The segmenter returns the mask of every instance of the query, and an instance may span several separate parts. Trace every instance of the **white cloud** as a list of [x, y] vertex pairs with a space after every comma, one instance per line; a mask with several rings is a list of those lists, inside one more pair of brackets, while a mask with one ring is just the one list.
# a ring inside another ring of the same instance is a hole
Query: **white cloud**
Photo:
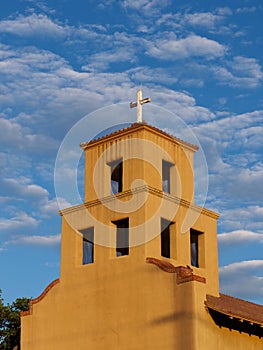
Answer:
[[[194, 124], [199, 123], [202, 121], [210, 121], [214, 119], [215, 115], [209, 109], [197, 105], [195, 98], [186, 92], [175, 91], [171, 89], [166, 89], [162, 87], [154, 86], [151, 91], [152, 102], [158, 105], [163, 107], [169, 111], [171, 111], [180, 117], [185, 123]], [[169, 127], [176, 136], [177, 134], [177, 129], [169, 119], [170, 126]], [[161, 127], [167, 127], [167, 123], [166, 125]]]
[[67, 36], [67, 31], [65, 27], [63, 27], [59, 24], [54, 23], [52, 20], [45, 15], [32, 13], [30, 16], [19, 15], [16, 19], [9, 19], [0, 21], [0, 32], [5, 33], [13, 34], [24, 37], [29, 36], [48, 37], [48, 36], [61, 38]]
[[[218, 169], [218, 173], [216, 173], [211, 177], [212, 183], [212, 187], [214, 186], [218, 187], [218, 191], [222, 191], [222, 187], [224, 188], [225, 194], [229, 199], [232, 198], [233, 206], [234, 206], [236, 201], [243, 204], [251, 205], [257, 202], [261, 202], [263, 194], [262, 182], [263, 174], [263, 170], [250, 168], [249, 164], [244, 168], [237, 167], [234, 165], [229, 165], [225, 163], [222, 167]], [[217, 194], [222, 197], [222, 193], [217, 193], [217, 188], [214, 187], [214, 194]], [[220, 167], [220, 161], [216, 164]], [[256, 224], [253, 221], [252, 224]]]
[[0, 204], [4, 204], [5, 206], [8, 202], [12, 202], [13, 200], [13, 198], [8, 196], [0, 196]]
[[260, 177], [262, 168], [256, 165], [262, 162], [260, 154], [262, 133], [263, 111], [254, 111], [254, 112], [230, 116], [225, 116], [209, 121], [204, 122], [194, 127], [194, 130], [204, 145], [208, 162], [213, 172], [217, 172], [219, 177], [232, 176], [229, 180], [235, 179], [236, 184], [237, 178], [241, 181]]
[[156, 21], [156, 24], [159, 26], [164, 25], [168, 27], [171, 27], [175, 29], [179, 29], [181, 28], [181, 24], [178, 22], [180, 22], [181, 14], [177, 13], [178, 14], [168, 13], [164, 13], [163, 15], [162, 13]]
[[142, 83], [149, 84], [151, 84], [153, 80], [158, 84], [173, 84], [178, 81], [177, 77], [172, 74], [169, 74], [169, 73], [166, 69], [162, 68], [155, 68], [153, 69], [149, 67], [137, 67], [131, 69], [127, 72], [133, 81], [138, 81]]
[[178, 39], [175, 37], [169, 37], [155, 40], [154, 43], [148, 42], [147, 54], [151, 56], [159, 59], [172, 60], [181, 59], [189, 57], [196, 57], [201, 56], [207, 59], [212, 59], [218, 57], [223, 56], [226, 50], [226, 47], [213, 40], [203, 37], [196, 35], [191, 35], [187, 37], [182, 39]]
[[163, 13], [156, 22], [157, 26], [163, 25], [172, 28], [176, 31], [181, 33], [185, 32], [189, 32], [189, 27], [196, 29], [204, 29], [209, 32], [216, 33], [232, 32], [230, 27], [223, 26], [223, 22], [233, 13], [230, 8], [224, 7], [226, 8], [217, 8], [211, 12], [195, 12], [191, 13], [188, 8], [185, 12], [167, 13]]
[[211, 28], [215, 27], [215, 26], [223, 20], [223, 16], [218, 15], [210, 12], [198, 12], [200, 13], [185, 14], [183, 18], [183, 21], [187, 24], [189, 24], [193, 26]]
[[50, 8], [46, 5], [44, 1], [38, 0], [25, 0], [27, 1], [31, 4], [33, 5], [31, 6], [36, 6], [38, 8], [43, 12], [47, 13], [52, 14], [56, 13], [56, 10], [52, 8]]
[[252, 13], [258, 10], [257, 9], [255, 6], [250, 6], [252, 7], [246, 7], [238, 8], [236, 9], [236, 13]]
[[19, 236], [9, 241], [5, 242], [4, 246], [11, 245], [21, 245], [48, 246], [58, 246], [60, 243], [61, 236], [62, 235], [59, 234], [55, 235], [49, 235], [45, 236], [41, 235], [29, 235]]
[[228, 85], [234, 87], [240, 87], [253, 88], [258, 86], [258, 79], [255, 80], [253, 77], [240, 77], [236, 76], [231, 72], [225, 68], [223, 67], [213, 67], [212, 70], [216, 79], [217, 79], [224, 85]]
[[[6, 45], [2, 51], [2, 55], [7, 57], [0, 62], [1, 74], [3, 78], [11, 80], [12, 78], [16, 78], [18, 84], [21, 78], [28, 78], [28, 74], [33, 72], [43, 79], [45, 77], [44, 73], [50, 78], [49, 72], [57, 71], [63, 67], [67, 67], [66, 61], [61, 57], [49, 51], [36, 48], [37, 47], [28, 47], [19, 49], [19, 48], [14, 51]], [[31, 80], [27, 81], [27, 85], [33, 82]]]
[[[62, 198], [58, 198], [49, 199], [50, 194], [46, 189], [39, 185], [32, 183], [32, 180], [26, 177], [21, 176], [16, 178], [3, 178], [0, 182], [2, 189], [3, 187], [2, 194], [5, 195], [0, 197], [0, 202], [12, 205], [15, 200], [17, 206], [27, 207], [27, 210], [33, 212], [35, 217], [42, 218], [50, 217], [58, 214], [58, 211], [62, 208], [70, 207], [72, 205]], [[25, 227], [28, 224], [35, 223], [35, 227], [38, 222], [37, 220], [27, 214], [23, 213], [22, 216], [2, 220], [2, 229], [10, 230], [13, 226], [22, 222], [21, 229]], [[50, 180], [54, 179], [52, 173], [51, 176]], [[59, 200], [60, 206], [59, 208], [57, 201]], [[9, 209], [13, 213], [14, 210]], [[8, 206], [6, 210], [8, 213]]]
[[[223, 233], [219, 234], [218, 237], [219, 244], [224, 245], [233, 245], [251, 243], [263, 243], [263, 233], [256, 233], [251, 231], [241, 230], [237, 230], [231, 232]], [[263, 214], [263, 208], [260, 209], [262, 209], [262, 213], [260, 214]]]
[[246, 88], [255, 88], [260, 85], [263, 78], [263, 75], [261, 67], [257, 60], [254, 58], [249, 58], [245, 57], [237, 56], [231, 61], [226, 62], [228, 67], [219, 66], [217, 67], [212, 67], [211, 70], [214, 74], [215, 78], [219, 80], [221, 84], [227, 85], [238, 88], [242, 89]]
[[237, 273], [243, 271], [251, 272], [251, 270], [258, 269], [261, 271], [263, 267], [263, 260], [246, 260], [248, 261], [243, 261], [232, 263], [228, 265], [221, 267], [220, 268], [220, 272], [222, 272], [226, 274]]
[[261, 78], [263, 77], [263, 73], [262, 73], [260, 64], [258, 62], [255, 58], [251, 58], [239, 56], [234, 56], [233, 61], [228, 63], [234, 71], [240, 72], [241, 73], [245, 75], [249, 75]]
[[51, 138], [47, 135], [35, 134], [28, 127], [24, 127], [19, 123], [17, 119], [10, 119], [0, 118], [0, 127], [1, 133], [0, 144], [2, 148], [6, 147], [15, 149], [19, 152], [23, 151], [30, 152], [30, 154], [35, 153], [45, 152], [45, 153], [56, 150], [59, 144], [55, 140]]
[[44, 198], [48, 197], [49, 194], [47, 190], [40, 186], [39, 185], [30, 183], [30, 179], [23, 177], [19, 177], [21, 178], [5, 178], [1, 180], [4, 191], [4, 193], [22, 198], [25, 200], [41, 200]]
[[1, 60], [6, 59], [15, 55], [15, 50], [9, 49], [11, 48], [7, 45], [3, 45], [5, 44], [0, 43], [0, 58]]
[[102, 71], [108, 69], [111, 64], [114, 63], [128, 62], [133, 63], [137, 60], [136, 55], [135, 48], [127, 46], [126, 47], [114, 48], [113, 50], [105, 51], [98, 53], [95, 54], [89, 57], [89, 60], [93, 63], [91, 63], [87, 66], [83, 66], [82, 69], [91, 70], [95, 69], [96, 70]]
[[[241, 230], [258, 233], [262, 232], [263, 222], [263, 215], [261, 206], [257, 204], [262, 202], [263, 193], [262, 182], [263, 174], [262, 143], [262, 133], [263, 111], [255, 111], [250, 113], [246, 113], [229, 117], [222, 116], [215, 118], [212, 122], [206, 121], [198, 125], [193, 129], [199, 138], [205, 152], [209, 173], [209, 186], [208, 207], [211, 206], [221, 214], [219, 222], [220, 232], [227, 232]], [[234, 236], [228, 236], [224, 239], [230, 240]]]
[[[252, 127], [259, 125], [263, 122], [263, 110], [256, 110], [254, 111], [237, 115], [229, 115], [218, 118], [209, 122], [203, 123], [194, 128], [199, 134], [203, 133], [204, 135], [209, 136], [214, 140], [220, 141], [224, 146], [226, 146], [225, 142], [231, 143], [234, 137], [235, 139], [234, 144], [236, 143], [242, 134], [242, 132], [244, 136], [244, 130], [247, 130]], [[244, 144], [244, 139], [242, 139], [242, 144]], [[234, 135], [233, 130], [235, 130]], [[260, 129], [257, 130], [261, 131]]]
[[159, 11], [162, 8], [166, 7], [170, 2], [170, 0], [165, 0], [161, 1], [157, 0], [125, 0], [121, 3], [124, 8], [136, 10], [140, 12], [142, 12], [146, 15], [152, 15]]
[[[0, 33], [5, 33], [10, 35], [14, 35], [28, 39], [33, 40], [36, 38], [42, 40], [49, 39], [64, 45], [70, 46], [81, 42], [85, 43], [89, 40], [103, 41], [104, 46], [110, 40], [110, 36], [105, 35], [106, 29], [103, 25], [89, 24], [78, 26], [73, 26], [54, 20], [46, 14], [41, 14], [35, 13], [33, 9], [31, 14], [26, 16], [21, 14], [15, 17], [0, 21]], [[44, 11], [47, 13], [51, 14], [51, 11]]]
[[17, 142], [21, 141], [22, 137], [22, 129], [20, 125], [7, 119], [1, 118], [0, 120], [1, 140], [1, 144], [5, 143], [12, 144], [13, 142]]
[[204, 87], [204, 83], [205, 85], [203, 78], [185, 78], [180, 81], [183, 86], [187, 87], [191, 87], [191, 86], [195, 87], [199, 87], [200, 88]]
[[232, 15], [232, 10], [228, 7], [219, 7], [221, 8], [217, 8], [216, 11], [217, 14], [220, 15], [224, 16], [228, 16]]
[[[263, 169], [257, 170], [249, 169], [233, 170], [233, 181], [235, 178], [235, 183], [231, 181], [228, 185], [228, 189], [230, 193], [235, 195], [235, 198], [245, 199], [247, 197], [254, 198], [260, 200], [263, 196], [262, 180], [263, 178]], [[242, 191], [239, 190], [242, 188]]]
[[3, 232], [8, 232], [13, 231], [11, 232], [15, 233], [22, 230], [30, 228], [31, 230], [37, 227], [40, 221], [28, 215], [27, 213], [23, 212], [18, 212], [15, 217], [7, 218], [0, 218], [0, 230]]
[[[78, 72], [66, 64], [64, 60], [58, 56], [51, 53], [33, 48], [32, 52], [28, 50], [16, 50], [16, 57], [8, 61], [7, 66], [1, 72], [8, 90], [3, 96], [2, 104], [3, 108], [13, 106], [20, 111], [20, 115], [7, 121], [4, 117], [2, 121], [6, 129], [10, 129], [10, 137], [19, 142], [20, 135], [25, 135], [19, 147], [26, 147], [32, 151], [49, 150], [59, 146], [52, 137], [60, 139], [76, 121], [91, 111], [103, 106], [125, 99], [127, 102], [127, 93], [133, 86], [127, 72], [119, 73]], [[7, 143], [12, 139], [6, 138]], [[4, 136], [1, 141], [5, 140]]]
[[262, 277], [263, 260], [251, 260], [245, 261], [237, 262], [224, 266], [219, 269], [221, 285], [221, 290], [223, 293], [238, 297], [247, 299], [258, 302], [263, 303], [263, 275]]
[[[260, 240], [262, 236], [258, 233], [263, 233], [263, 208], [257, 205], [245, 206], [241, 207], [235, 207], [222, 209], [221, 214], [221, 225], [225, 231], [226, 229], [231, 230], [238, 232], [243, 232], [241, 231], [250, 232], [254, 232], [255, 235], [250, 235], [250, 240], [256, 239]], [[227, 236], [225, 239], [231, 243], [231, 236]], [[238, 238], [238, 234], [234, 234], [236, 235], [232, 236]], [[236, 202], [236, 198], [234, 196], [234, 202]], [[219, 204], [223, 207], [223, 203]]]

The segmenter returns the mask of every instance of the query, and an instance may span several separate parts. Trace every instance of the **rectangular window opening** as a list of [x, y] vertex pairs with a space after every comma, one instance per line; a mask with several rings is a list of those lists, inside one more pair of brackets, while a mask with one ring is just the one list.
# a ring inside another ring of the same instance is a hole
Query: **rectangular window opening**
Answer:
[[162, 162], [162, 191], [167, 193], [171, 193], [171, 168], [173, 165], [173, 164], [164, 160]]
[[171, 254], [170, 243], [170, 229], [173, 222], [163, 219], [161, 219], [161, 256], [168, 258], [170, 258]]
[[190, 245], [191, 261], [191, 265], [195, 267], [199, 267], [200, 263], [200, 252], [199, 254], [200, 245], [199, 243], [200, 235], [203, 233], [193, 229], [190, 229]]
[[94, 262], [94, 227], [91, 227], [86, 229], [80, 230], [83, 236], [83, 254], [82, 263], [83, 265], [90, 264]]
[[122, 256], [129, 255], [129, 220], [130, 219], [126, 218], [124, 219], [112, 222], [116, 225], [116, 255], [117, 257]]
[[112, 194], [116, 194], [123, 191], [123, 164], [122, 159], [120, 159], [109, 163], [108, 164], [111, 168], [111, 192]]

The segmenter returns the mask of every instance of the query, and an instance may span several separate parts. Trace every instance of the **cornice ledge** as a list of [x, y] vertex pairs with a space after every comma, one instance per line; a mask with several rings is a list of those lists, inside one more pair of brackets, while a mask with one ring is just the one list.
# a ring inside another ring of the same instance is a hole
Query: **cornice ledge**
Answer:
[[217, 213], [203, 207], [197, 205], [184, 199], [180, 198], [164, 192], [156, 188], [147, 185], [143, 185], [134, 189], [130, 189], [119, 193], [114, 195], [110, 195], [90, 201], [74, 206], [60, 210], [59, 213], [62, 216], [79, 210], [83, 210], [85, 208], [89, 208], [98, 205], [111, 202], [117, 199], [126, 198], [124, 197], [145, 192], [154, 195], [172, 202], [185, 207], [213, 218], [218, 219], [220, 215]]

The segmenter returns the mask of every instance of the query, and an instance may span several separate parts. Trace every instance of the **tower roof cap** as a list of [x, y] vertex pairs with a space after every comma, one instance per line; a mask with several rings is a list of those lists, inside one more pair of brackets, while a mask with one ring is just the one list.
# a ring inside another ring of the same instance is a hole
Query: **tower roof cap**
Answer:
[[103, 141], [108, 141], [114, 138], [142, 129], [146, 129], [155, 133], [157, 133], [184, 147], [189, 149], [194, 152], [196, 152], [199, 148], [198, 146], [187, 142], [181, 139], [176, 137], [171, 134], [164, 131], [143, 121], [144, 122], [137, 123], [139, 122], [134, 123], [129, 126], [109, 133], [100, 137], [100, 136], [87, 142], [82, 142], [80, 143], [80, 147], [84, 150], [90, 146], [92, 146]]

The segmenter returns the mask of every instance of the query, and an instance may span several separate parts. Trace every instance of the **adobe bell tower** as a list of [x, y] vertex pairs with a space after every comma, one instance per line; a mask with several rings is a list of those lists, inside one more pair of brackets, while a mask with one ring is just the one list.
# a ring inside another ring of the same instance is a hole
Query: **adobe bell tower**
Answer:
[[[87, 311], [90, 317], [80, 328], [90, 346], [95, 346], [101, 336], [101, 349], [107, 348], [116, 349], [116, 333], [121, 348], [132, 349], [145, 349], [152, 344], [159, 344], [159, 348], [171, 349], [187, 342], [187, 349], [196, 349], [196, 333], [199, 326], [199, 309], [207, 295], [219, 296], [216, 226], [217, 214], [194, 205], [194, 184], [193, 161], [197, 147], [176, 138], [146, 123], [136, 123], [126, 128], [81, 145], [85, 153], [85, 204], [62, 211], [63, 228], [60, 281], [70, 290], [78, 285], [78, 291], [74, 288], [80, 305], [85, 305], [85, 300], [90, 300]], [[93, 339], [91, 329], [100, 334]], [[182, 230], [186, 223], [191, 224], [186, 231]], [[185, 335], [184, 328], [193, 330]], [[136, 346], [132, 341], [140, 343], [140, 347]], [[167, 336], [161, 336], [157, 329]], [[80, 317], [85, 320], [85, 313]]]
[[198, 329], [207, 315], [204, 306], [206, 295], [219, 296], [216, 227], [217, 214], [194, 204], [194, 154], [198, 148], [144, 122], [138, 122], [127, 127], [81, 145], [85, 155], [85, 203], [62, 210], [61, 270], [60, 278], [48, 287], [41, 297], [33, 301], [29, 312], [23, 319], [23, 331], [22, 336], [25, 350], [68, 349], [76, 348], [101, 349], [199, 349]]

